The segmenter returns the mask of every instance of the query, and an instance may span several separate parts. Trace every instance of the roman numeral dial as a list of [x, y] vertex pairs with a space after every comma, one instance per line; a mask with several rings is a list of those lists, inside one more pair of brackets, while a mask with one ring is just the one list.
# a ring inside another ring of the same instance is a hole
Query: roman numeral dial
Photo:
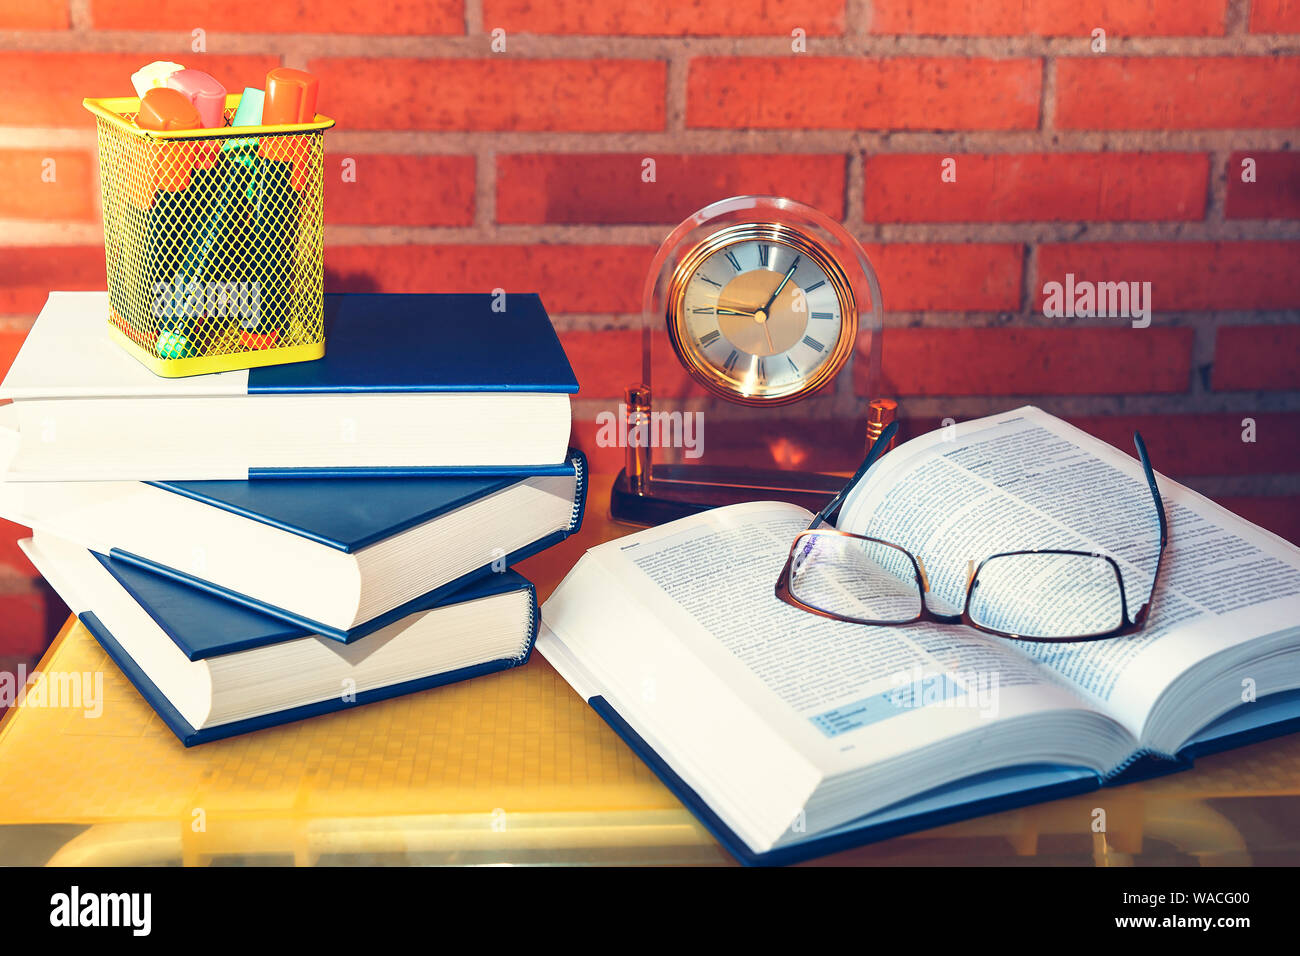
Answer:
[[[793, 400], [820, 386], [844, 364], [851, 349], [856, 314], [843, 272], [828, 252], [810, 238], [799, 234], [786, 238], [781, 227], [732, 226], [720, 231], [719, 241], [706, 240], [697, 255], [674, 278], [676, 292], [669, 316], [674, 346], [691, 375], [714, 392], [744, 403], [781, 402]], [[728, 241], [721, 240], [724, 234], [736, 234]]]

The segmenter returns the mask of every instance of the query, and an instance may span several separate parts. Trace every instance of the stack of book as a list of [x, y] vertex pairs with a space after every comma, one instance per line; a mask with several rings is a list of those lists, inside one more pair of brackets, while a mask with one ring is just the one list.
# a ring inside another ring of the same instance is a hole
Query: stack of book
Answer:
[[53, 293], [0, 388], [12, 404], [0, 408], [0, 515], [35, 530], [21, 547], [162, 719], [187, 746], [521, 665], [531, 653], [539, 621], [534, 588], [510, 567], [579, 529], [588, 469], [581, 453], [568, 448], [571, 396], [578, 384], [538, 297], [477, 295], [326, 295], [327, 356], [317, 361], [177, 379], [158, 378], [111, 343], [104, 331], [104, 293]]

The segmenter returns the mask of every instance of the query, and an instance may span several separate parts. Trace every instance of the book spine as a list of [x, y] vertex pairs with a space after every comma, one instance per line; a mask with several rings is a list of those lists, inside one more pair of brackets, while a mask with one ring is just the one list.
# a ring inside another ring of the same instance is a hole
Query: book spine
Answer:
[[529, 596], [529, 618], [527, 626], [528, 639], [521, 654], [515, 659], [515, 666], [521, 666], [528, 661], [535, 646], [540, 627], [540, 615], [537, 601], [535, 585], [530, 581], [527, 588]]
[[1181, 762], [1178, 756], [1164, 753], [1148, 748], [1141, 748], [1117, 765], [1100, 776], [1104, 786], [1117, 780], [1136, 765], [1143, 761], [1164, 762], [1172, 764], [1177, 764]]
[[571, 460], [576, 477], [574, 500], [568, 528], [566, 534], [571, 534], [576, 532], [580, 529], [587, 495], [588, 470], [586, 456], [580, 451], [576, 450]]

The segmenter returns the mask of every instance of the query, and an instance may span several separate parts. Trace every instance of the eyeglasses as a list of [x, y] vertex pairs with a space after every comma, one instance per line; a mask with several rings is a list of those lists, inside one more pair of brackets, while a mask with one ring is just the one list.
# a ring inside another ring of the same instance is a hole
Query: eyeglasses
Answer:
[[850, 490], [884, 452], [899, 426], [893, 422], [877, 439], [857, 473], [795, 539], [775, 589], [776, 596], [787, 604], [828, 618], [865, 625], [900, 626], [923, 622], [968, 626], [1000, 637], [1048, 643], [1070, 643], [1114, 638], [1142, 631], [1148, 619], [1168, 540], [1166, 514], [1144, 442], [1136, 431], [1133, 438], [1156, 509], [1159, 526], [1159, 552], [1148, 598], [1130, 619], [1121, 568], [1111, 556], [1089, 552], [1054, 549], [1000, 552], [970, 566], [961, 614], [936, 613], [926, 601], [931, 589], [923, 560], [901, 546], [879, 539], [821, 527], [839, 510]]

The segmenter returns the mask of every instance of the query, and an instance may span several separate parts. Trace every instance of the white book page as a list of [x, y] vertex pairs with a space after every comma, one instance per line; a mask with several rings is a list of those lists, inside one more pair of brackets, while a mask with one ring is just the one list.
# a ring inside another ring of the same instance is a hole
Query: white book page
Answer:
[[[997, 552], [1038, 548], [1074, 549], [1108, 554], [1120, 564], [1130, 616], [1147, 600], [1158, 551], [1157, 515], [1139, 461], [1036, 408], [1025, 408], [923, 435], [883, 456], [850, 494], [838, 522], [839, 529], [886, 539], [908, 549], [925, 562], [933, 592], [944, 604], [962, 606], [969, 565]], [[1086, 694], [1140, 738], [1155, 699], [1182, 673], [1214, 653], [1300, 624], [1300, 549], [1259, 529], [1173, 481], [1158, 478], [1170, 526], [1169, 549], [1146, 631], [1114, 640], [1062, 645], [1008, 642]], [[1207, 701], [1207, 715], [1224, 712]]]
[[[718, 686], [727, 689], [826, 775], [862, 768], [967, 732], [985, 733], [1000, 722], [1043, 710], [1090, 710], [1090, 705], [998, 639], [961, 629], [923, 625], [901, 628], [863, 626], [832, 621], [789, 606], [775, 598], [774, 587], [794, 537], [805, 528], [812, 515], [790, 504], [757, 502], [718, 509], [601, 545], [590, 552], [636, 601], [652, 609], [663, 631], [714, 674]], [[566, 622], [550, 601], [546, 619], [563, 638]]]
[[110, 339], [108, 334], [109, 304], [107, 292], [52, 292], [0, 386], [0, 399], [139, 397], [246, 396], [250, 371], [244, 369], [173, 378], [157, 376]]

